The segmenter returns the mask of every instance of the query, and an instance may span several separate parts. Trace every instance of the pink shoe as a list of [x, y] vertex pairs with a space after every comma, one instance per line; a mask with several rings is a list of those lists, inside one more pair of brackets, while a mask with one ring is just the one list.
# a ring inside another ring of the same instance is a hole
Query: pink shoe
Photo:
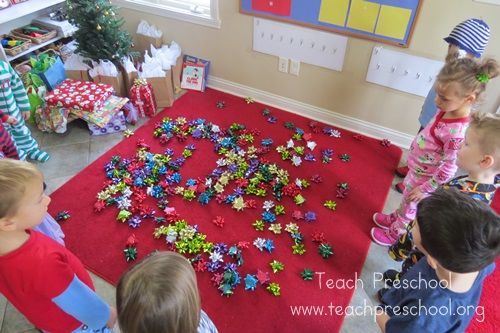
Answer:
[[395, 187], [396, 191], [402, 194], [403, 194], [404, 190], [405, 190], [405, 186], [403, 182], [400, 182], [395, 185]]
[[383, 229], [389, 229], [392, 224], [395, 220], [395, 217], [391, 214], [375, 213], [373, 216], [373, 220], [376, 225]]
[[386, 230], [381, 228], [379, 228], [375, 227], [371, 229], [371, 237], [374, 242], [380, 245], [385, 246], [390, 246], [394, 244], [398, 241], [398, 236], [394, 232], [389, 229]]
[[402, 178], [406, 177], [407, 174], [409, 170], [408, 166], [407, 165], [405, 166], [399, 167], [395, 169], [395, 174], [400, 177]]

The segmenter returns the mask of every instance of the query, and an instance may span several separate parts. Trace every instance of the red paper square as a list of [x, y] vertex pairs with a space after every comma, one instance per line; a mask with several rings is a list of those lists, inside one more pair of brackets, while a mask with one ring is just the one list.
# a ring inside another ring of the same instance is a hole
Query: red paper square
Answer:
[[254, 10], [267, 12], [278, 15], [285, 16], [290, 16], [291, 10], [291, 0], [252, 0], [252, 9]]

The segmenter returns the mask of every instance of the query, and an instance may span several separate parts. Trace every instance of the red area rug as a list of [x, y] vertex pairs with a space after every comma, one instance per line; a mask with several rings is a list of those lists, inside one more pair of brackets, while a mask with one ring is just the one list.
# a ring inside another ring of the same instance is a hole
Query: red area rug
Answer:
[[[500, 304], [497, 298], [498, 292], [500, 289], [500, 271], [498, 267], [500, 264], [500, 259], [498, 259], [496, 263], [497, 267], [493, 274], [488, 277], [485, 281], [478, 310], [468, 329], [467, 333], [493, 333], [500, 332]], [[497, 190], [496, 195], [492, 203], [492, 207], [496, 212], [500, 213], [500, 191]]]
[[[243, 251], [244, 264], [238, 268], [242, 281], [231, 297], [223, 297], [210, 281], [212, 273], [197, 273], [204, 308], [221, 332], [338, 332], [344, 317], [342, 309], [348, 305], [354, 291], [353, 282], [360, 273], [370, 244], [369, 231], [372, 226], [371, 215], [383, 207], [401, 152], [398, 147], [383, 145], [381, 141], [361, 136], [339, 128], [342, 137], [338, 138], [315, 132], [310, 140], [318, 143], [314, 151], [317, 162], [304, 161], [298, 168], [283, 160], [274, 148], [287, 143], [294, 131], [286, 128], [283, 123], [289, 122], [309, 133], [309, 119], [269, 107], [272, 115], [264, 116], [262, 110], [267, 106], [256, 103], [246, 104], [245, 99], [209, 89], [205, 93], [189, 92], [178, 100], [172, 108], [165, 110], [139, 129], [132, 137], [125, 139], [52, 194], [51, 214], [67, 209], [72, 217], [62, 223], [67, 245], [85, 264], [88, 268], [115, 285], [120, 276], [134, 262], [126, 262], [123, 251], [128, 237], [133, 233], [137, 236], [139, 259], [156, 249], [166, 249], [165, 240], [152, 237], [156, 223], [146, 219], [137, 230], [115, 220], [118, 210], [110, 206], [100, 213], [93, 213], [93, 205], [105, 179], [104, 165], [115, 155], [130, 158], [134, 157], [137, 139], [144, 139], [156, 154], [165, 150], [153, 136], [154, 125], [164, 117], [203, 118], [226, 129], [234, 122], [258, 129], [260, 134], [253, 143], [259, 147], [262, 139], [273, 138], [272, 151], [262, 156], [289, 171], [291, 183], [297, 178], [308, 179], [318, 173], [324, 180], [319, 184], [313, 184], [302, 192], [307, 202], [298, 207], [288, 196], [279, 203], [285, 206], [286, 214], [279, 216], [276, 221], [284, 226], [292, 221], [292, 211], [315, 212], [317, 219], [313, 222], [297, 221], [304, 238], [306, 253], [300, 256], [292, 254], [293, 241], [287, 232], [276, 235], [267, 230], [257, 232], [252, 226], [255, 220], [261, 218], [263, 200], [257, 197], [257, 208], [238, 212], [227, 205], [220, 205], [214, 200], [204, 207], [195, 200], [189, 202], [178, 196], [169, 196], [169, 202], [188, 223], [197, 225], [210, 241], [233, 245], [240, 241], [252, 242], [258, 237], [274, 240], [275, 249], [272, 253], [262, 252], [252, 245]], [[213, 151], [213, 142], [189, 139], [181, 144], [174, 139], [168, 145], [178, 156], [187, 144], [196, 144], [196, 149], [180, 171], [183, 177], [182, 186], [188, 178], [204, 177], [214, 169], [218, 157]], [[275, 297], [262, 286], [257, 286], [256, 291], [244, 291], [246, 273], [255, 274], [258, 269], [269, 273], [271, 281], [281, 285], [281, 296]], [[323, 232], [326, 239], [333, 247], [334, 255], [324, 260], [318, 253], [318, 244], [312, 242], [311, 235], [316, 231]], [[336, 198], [338, 182], [348, 182], [350, 190], [346, 198]], [[318, 306], [312, 314], [293, 314], [290, 307]], [[333, 160], [327, 164], [321, 163], [321, 149], [333, 148]], [[325, 274], [314, 276], [313, 281], [303, 281], [300, 274], [306, 268]], [[269, 262], [277, 260], [284, 264], [284, 270], [273, 274]], [[327, 200], [335, 200], [338, 208], [333, 212], [322, 205]], [[221, 229], [211, 222], [218, 215], [225, 219], [225, 226]], [[342, 154], [349, 154], [350, 162], [344, 162], [338, 157]], [[225, 101], [225, 108], [216, 108], [217, 101]], [[277, 123], [268, 122], [270, 116], [276, 117]], [[316, 124], [322, 130], [325, 124]], [[264, 200], [274, 200], [271, 195]]]

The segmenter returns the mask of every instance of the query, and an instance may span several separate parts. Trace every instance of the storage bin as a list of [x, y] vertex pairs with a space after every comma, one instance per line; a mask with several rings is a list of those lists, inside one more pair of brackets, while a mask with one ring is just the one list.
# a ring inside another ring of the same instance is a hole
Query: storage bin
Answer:
[[[31, 40], [32, 42], [36, 44], [40, 44], [45, 42], [56, 37], [57, 33], [57, 31], [51, 28], [41, 24], [37, 23], [32, 23], [32, 24], [19, 28], [12, 30], [11, 33], [16, 36]], [[27, 27], [34, 27], [47, 31], [47, 32], [40, 36], [32, 36], [24, 33], [24, 31], [23, 30]]]
[[10, 34], [2, 34], [0, 37], [2, 41], [6, 38], [9, 38], [23, 42], [22, 43], [22, 44], [15, 46], [3, 46], [3, 42], [2, 45], [4, 50], [6, 54], [13, 56], [14, 56], [30, 48], [32, 44], [30, 40]]

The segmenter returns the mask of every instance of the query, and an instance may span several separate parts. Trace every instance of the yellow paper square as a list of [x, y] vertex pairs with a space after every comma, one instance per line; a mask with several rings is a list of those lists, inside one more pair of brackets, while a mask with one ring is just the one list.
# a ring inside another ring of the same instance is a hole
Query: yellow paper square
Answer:
[[396, 7], [392, 6], [382, 5], [375, 32], [378, 35], [400, 39], [404, 39], [407, 29], [408, 29], [411, 15], [411, 9]]
[[333, 24], [340, 26], [345, 26], [346, 19], [349, 6], [349, 0], [322, 0], [319, 15], [318, 21]]
[[380, 8], [380, 4], [378, 4], [362, 0], [352, 0], [348, 19], [347, 26], [350, 28], [373, 33], [375, 29], [375, 26], [379, 12]]

